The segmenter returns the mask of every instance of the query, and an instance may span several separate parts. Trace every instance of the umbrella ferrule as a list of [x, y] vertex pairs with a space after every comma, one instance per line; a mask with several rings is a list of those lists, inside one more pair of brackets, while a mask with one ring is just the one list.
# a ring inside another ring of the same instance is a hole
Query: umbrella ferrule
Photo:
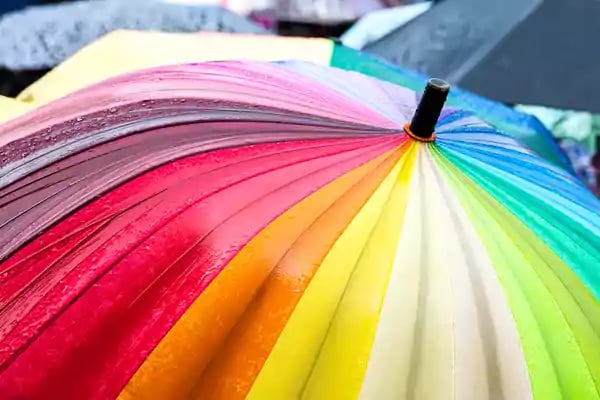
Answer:
[[429, 137], [422, 137], [418, 136], [414, 133], [412, 131], [410, 127], [410, 123], [406, 123], [403, 127], [404, 132], [410, 137], [415, 140], [423, 142], [431, 142], [435, 141], [436, 136], [434, 131], [433, 131]]
[[434, 130], [448, 95], [451, 86], [446, 81], [439, 79], [433, 78], [428, 81], [424, 91], [411, 122], [404, 129], [408, 135], [416, 140], [425, 141], [433, 141], [435, 137]]

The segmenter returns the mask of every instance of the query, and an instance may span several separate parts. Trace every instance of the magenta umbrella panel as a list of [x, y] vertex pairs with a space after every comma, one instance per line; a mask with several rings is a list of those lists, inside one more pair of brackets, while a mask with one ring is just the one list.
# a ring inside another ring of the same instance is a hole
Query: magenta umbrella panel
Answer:
[[222, 62], [163, 67], [121, 76], [72, 94], [0, 126], [0, 399], [226, 399], [357, 398], [598, 399], [600, 376], [600, 204], [579, 181], [463, 110], [444, 108], [430, 137], [415, 135], [413, 116], [419, 96], [408, 89], [355, 73], [303, 63]]

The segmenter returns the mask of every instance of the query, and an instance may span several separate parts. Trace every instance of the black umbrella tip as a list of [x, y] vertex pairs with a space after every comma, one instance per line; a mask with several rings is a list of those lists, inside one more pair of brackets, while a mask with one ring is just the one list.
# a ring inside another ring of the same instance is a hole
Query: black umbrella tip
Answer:
[[405, 127], [406, 132], [412, 137], [417, 140], [424, 141], [431, 141], [435, 138], [434, 130], [446, 100], [451, 87], [449, 83], [441, 79], [433, 78], [428, 81], [420, 101], [415, 111], [414, 115], [410, 124]]
[[425, 91], [426, 90], [431, 89], [443, 92], [449, 92], [450, 88], [451, 87], [449, 83], [441, 79], [436, 78], [432, 78], [428, 80]]

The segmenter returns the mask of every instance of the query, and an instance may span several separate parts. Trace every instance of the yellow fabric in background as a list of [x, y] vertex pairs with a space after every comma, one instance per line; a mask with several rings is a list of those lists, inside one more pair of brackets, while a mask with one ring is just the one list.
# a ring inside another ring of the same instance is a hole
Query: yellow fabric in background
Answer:
[[0, 96], [0, 123], [5, 122], [16, 117], [21, 115], [34, 108], [35, 108], [35, 105], [30, 103], [25, 103], [8, 97]]
[[121, 30], [110, 33], [85, 47], [27, 88], [18, 96], [18, 100], [43, 104], [89, 85], [120, 74], [141, 69], [171, 64], [223, 60], [241, 60], [272, 61], [293, 59], [301, 55], [303, 60], [328, 66], [333, 44], [330, 40], [318, 38], [290, 38], [262, 35], [247, 35], [216, 33], [171, 33]]

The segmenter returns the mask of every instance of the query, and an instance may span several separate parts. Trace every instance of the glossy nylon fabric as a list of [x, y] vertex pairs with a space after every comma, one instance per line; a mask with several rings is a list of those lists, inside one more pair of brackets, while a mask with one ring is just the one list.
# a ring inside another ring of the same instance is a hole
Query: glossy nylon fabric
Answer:
[[594, 399], [599, 397], [600, 317], [598, 266], [600, 262], [600, 204], [575, 178], [463, 110], [447, 108], [442, 113], [433, 145], [413, 141], [401, 129], [415, 109], [417, 96], [408, 89], [352, 72], [301, 63], [222, 62], [164, 67], [125, 75], [85, 89], [0, 126], [1, 165], [0, 194], [0, 393], [11, 398], [103, 399], [208, 398], [481, 398]]
[[[415, 91], [421, 91], [425, 85], [426, 77], [383, 61], [361, 52], [339, 45], [328, 39], [314, 38], [294, 38], [273, 36], [199, 33], [190, 34], [136, 31], [114, 31], [94, 42], [61, 64], [21, 93], [18, 98], [40, 104], [59, 98], [75, 90], [119, 74], [162, 65], [191, 62], [233, 60], [276, 61], [296, 59], [358, 72], [400, 85]], [[573, 173], [570, 162], [556, 143], [550, 132], [534, 117], [516, 111], [501, 104], [455, 88], [450, 96], [449, 104], [476, 112], [480, 118], [520, 141], [541, 156]], [[151, 45], [155, 51], [149, 52], [144, 50]], [[104, 63], [105, 59], [111, 59], [112, 63]]]

